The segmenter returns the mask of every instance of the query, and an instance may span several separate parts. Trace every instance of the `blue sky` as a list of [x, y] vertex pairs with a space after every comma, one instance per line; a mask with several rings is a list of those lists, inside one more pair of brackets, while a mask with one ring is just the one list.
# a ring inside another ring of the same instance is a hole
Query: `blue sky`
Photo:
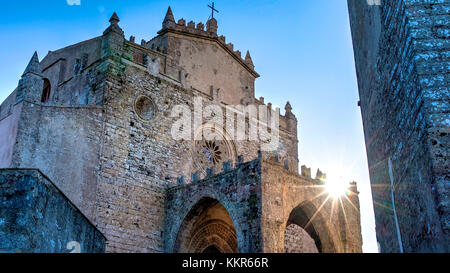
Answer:
[[[220, 12], [216, 17], [219, 22], [219, 34], [225, 35], [228, 41], [234, 43], [236, 49], [242, 52], [250, 51], [257, 71], [262, 77], [256, 81], [256, 97], [264, 96], [267, 103], [271, 102], [283, 109], [287, 99], [292, 103], [293, 110], [299, 121], [299, 153], [300, 163], [313, 168], [313, 174], [318, 167], [333, 177], [341, 177], [347, 181], [355, 181], [359, 183], [364, 244], [364, 252], [377, 251], [373, 210], [360, 110], [357, 106], [358, 94], [346, 0], [216, 0], [215, 5]], [[80, 5], [68, 5], [67, 0], [5, 1], [0, 12], [0, 31], [3, 41], [0, 45], [0, 57], [2, 61], [0, 68], [0, 101], [4, 100], [15, 87], [34, 51], [38, 51], [41, 60], [49, 50], [54, 50], [101, 35], [104, 29], [109, 25], [108, 20], [115, 10], [121, 19], [120, 24], [127, 36], [134, 35], [137, 41], [152, 38], [161, 27], [161, 23], [168, 6], [171, 5], [176, 21], [182, 17], [187, 21], [206, 22], [210, 14], [207, 4], [212, 2], [207, 0], [187, 1], [137, 0], [130, 1], [116, 0], [82, 0]]]

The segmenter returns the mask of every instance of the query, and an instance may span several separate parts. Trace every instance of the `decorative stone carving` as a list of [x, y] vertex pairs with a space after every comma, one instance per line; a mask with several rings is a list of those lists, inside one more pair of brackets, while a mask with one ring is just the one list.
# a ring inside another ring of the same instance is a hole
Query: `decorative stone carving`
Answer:
[[140, 119], [144, 121], [148, 121], [152, 119], [154, 116], [156, 112], [156, 106], [152, 100], [152, 99], [146, 96], [139, 96], [136, 101], [135, 104], [135, 111], [137, 115]]

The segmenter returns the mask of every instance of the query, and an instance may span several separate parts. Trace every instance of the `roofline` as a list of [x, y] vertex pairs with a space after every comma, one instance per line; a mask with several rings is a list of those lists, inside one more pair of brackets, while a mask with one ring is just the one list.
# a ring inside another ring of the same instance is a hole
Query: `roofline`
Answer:
[[41, 63], [47, 58], [51, 56], [53, 54], [58, 54], [64, 51], [81, 45], [86, 44], [90, 42], [94, 42], [95, 41], [103, 38], [103, 36], [99, 36], [86, 40], [70, 45], [58, 49], [53, 51], [50, 50], [40, 62]]
[[203, 39], [216, 42], [219, 46], [220, 46], [227, 52], [247, 70], [256, 78], [258, 78], [261, 76], [257, 72], [246, 64], [242, 58], [240, 58], [222, 42], [220, 41], [218, 37], [214, 37], [202, 35], [194, 33], [185, 32], [170, 28], [166, 28], [159, 31], [157, 36], [150, 40], [153, 40], [164, 35], [164, 34], [171, 33], [187, 36], [196, 38]]

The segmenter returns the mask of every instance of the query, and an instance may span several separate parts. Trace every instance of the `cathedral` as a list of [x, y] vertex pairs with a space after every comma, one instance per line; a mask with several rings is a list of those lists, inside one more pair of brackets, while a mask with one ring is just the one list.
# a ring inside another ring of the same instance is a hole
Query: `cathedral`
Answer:
[[299, 168], [297, 122], [290, 103], [286, 103], [284, 114], [262, 98], [255, 98], [255, 80], [259, 77], [249, 51], [243, 54], [218, 33], [218, 23], [213, 14], [205, 24], [175, 18], [170, 7], [155, 38], [137, 43], [133, 36], [126, 39], [116, 12], [112, 15], [109, 26], [102, 35], [49, 53], [41, 60], [34, 54], [17, 87], [0, 107], [0, 250], [8, 252], [41, 252], [200, 253], [362, 253], [362, 239], [357, 184], [352, 182], [346, 195], [338, 197], [330, 196], [325, 187], [326, 175], [319, 171], [314, 177], [306, 166]]

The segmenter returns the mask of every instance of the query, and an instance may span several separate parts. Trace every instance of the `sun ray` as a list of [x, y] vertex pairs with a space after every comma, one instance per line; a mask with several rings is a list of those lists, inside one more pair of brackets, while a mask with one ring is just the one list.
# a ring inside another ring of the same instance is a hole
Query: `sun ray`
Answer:
[[345, 207], [344, 206], [341, 198], [339, 198], [341, 208], [342, 208], [344, 216], [344, 220], [347, 227], [347, 215], [345, 209]]
[[339, 200], [341, 207], [343, 211], [344, 217], [344, 226], [346, 232], [348, 227], [347, 215], [341, 198], [339, 198]]
[[380, 207], [387, 209], [391, 211], [393, 211], [393, 208], [386, 205], [380, 203], [376, 201], [373, 201], [374, 204]]
[[339, 198], [340, 201], [340, 197], [337, 198], [333, 198], [332, 203], [332, 205], [330, 215], [330, 222], [332, 222], [334, 212], [335, 206]]
[[313, 216], [309, 219], [308, 223], [305, 225], [304, 229], [308, 228], [311, 223], [317, 215], [325, 205], [328, 201], [330, 198], [330, 196], [328, 196], [318, 209], [316, 211]]
[[345, 195], [344, 196], [346, 199], [352, 206], [358, 213], [359, 211], [359, 210], [348, 197], [349, 196]]
[[373, 188], [377, 187], [375, 188], [382, 187], [389, 187], [390, 189], [391, 185], [390, 184], [386, 184], [382, 183], [384, 184], [372, 184], [371, 187]]

